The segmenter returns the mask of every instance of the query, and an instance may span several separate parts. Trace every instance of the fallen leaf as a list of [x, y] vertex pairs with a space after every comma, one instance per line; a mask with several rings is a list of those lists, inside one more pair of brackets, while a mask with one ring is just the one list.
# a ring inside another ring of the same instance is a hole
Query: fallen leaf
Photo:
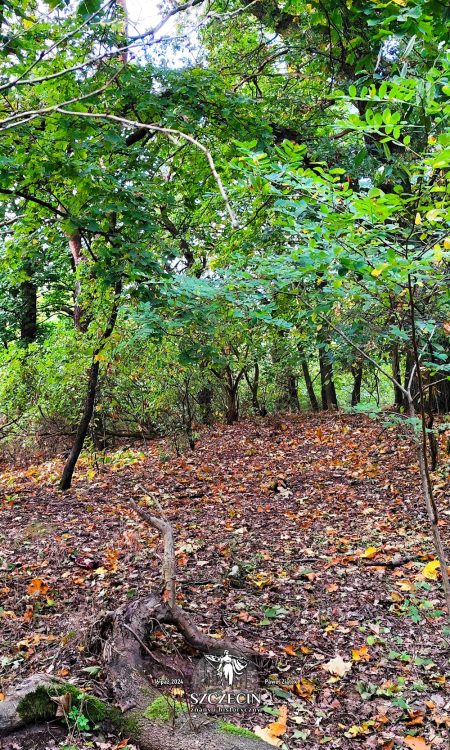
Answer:
[[440, 569], [440, 562], [436, 559], [431, 561], [425, 565], [421, 572], [423, 577], [429, 580], [437, 580], [438, 572], [439, 567]]
[[263, 728], [256, 726], [254, 730], [255, 735], [259, 737], [271, 745], [279, 748], [283, 743], [279, 738], [287, 731], [287, 706], [284, 705], [279, 708], [279, 716], [278, 720]]
[[427, 743], [423, 737], [419, 736], [416, 737], [409, 735], [403, 738], [404, 743], [412, 750], [430, 750], [431, 746]]
[[370, 656], [367, 645], [364, 645], [357, 649], [353, 649], [352, 652], [352, 657], [353, 661], [369, 661], [371, 657]]
[[293, 657], [296, 656], [296, 650], [294, 646], [295, 645], [290, 644], [290, 645], [283, 647], [283, 651], [288, 655]]
[[111, 749], [114, 750], [120, 750], [123, 748], [127, 747], [128, 743], [129, 743], [129, 739], [127, 738], [128, 739], [124, 739], [117, 744]]
[[50, 698], [57, 706], [56, 713], [56, 717], [63, 717], [67, 715], [70, 710], [72, 701], [72, 694], [68, 692], [60, 696], [55, 696]]
[[37, 596], [46, 594], [48, 592], [49, 588], [42, 579], [38, 578], [34, 578], [28, 586], [27, 589], [27, 593], [31, 595], [35, 595]]
[[323, 669], [335, 676], [343, 677], [351, 670], [352, 666], [351, 662], [345, 662], [342, 656], [338, 655], [323, 665]]
[[373, 559], [380, 551], [380, 549], [372, 546], [368, 546], [361, 555], [362, 558], [371, 559]]
[[300, 697], [306, 700], [310, 700], [312, 695], [316, 688], [315, 684], [307, 678], [302, 677], [299, 682], [295, 683], [293, 687], [293, 692]]

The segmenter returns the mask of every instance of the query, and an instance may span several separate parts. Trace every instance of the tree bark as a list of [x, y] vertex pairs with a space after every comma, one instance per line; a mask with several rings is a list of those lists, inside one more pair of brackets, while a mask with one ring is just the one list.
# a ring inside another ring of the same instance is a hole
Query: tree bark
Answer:
[[305, 383], [311, 408], [314, 411], [319, 411], [319, 404], [315, 393], [312, 379], [309, 370], [308, 364], [306, 358], [302, 357], [301, 362], [302, 370]]
[[353, 386], [351, 398], [351, 406], [355, 406], [360, 403], [361, 397], [361, 388], [363, 371], [363, 367], [362, 363], [356, 363], [351, 366], [351, 370], [353, 378]]
[[234, 386], [230, 386], [226, 385], [226, 421], [229, 425], [234, 423], [238, 421], [239, 417], [239, 408], [237, 390]]
[[213, 388], [208, 384], [201, 388], [196, 397], [200, 407], [202, 423], [206, 425], [211, 425], [213, 422]]
[[260, 372], [259, 367], [259, 363], [255, 360], [254, 367], [253, 378], [251, 378], [246, 369], [245, 374], [245, 378], [251, 394], [252, 404], [252, 408], [255, 415], [260, 416], [267, 416], [267, 411], [265, 407], [260, 404], [258, 392], [259, 388], [259, 378]]
[[319, 348], [319, 360], [321, 383], [322, 408], [325, 410], [338, 408], [337, 398], [335, 388], [333, 377], [333, 366], [327, 352], [322, 344]]
[[404, 405], [404, 399], [403, 394], [401, 389], [397, 383], [401, 383], [400, 358], [399, 353], [399, 349], [398, 344], [394, 344], [392, 351], [392, 375], [396, 382], [394, 385], [394, 404], [395, 408], [399, 411]]
[[82, 450], [94, 409], [100, 364], [98, 360], [94, 360], [89, 369], [88, 384], [84, 407], [82, 416], [78, 425], [74, 442], [65, 464], [59, 486], [61, 490], [65, 491], [70, 488], [75, 467], [80, 454]]
[[[76, 279], [73, 293], [74, 301], [73, 319], [76, 330], [85, 333], [89, 325], [89, 317], [79, 304], [79, 300], [81, 292], [81, 284], [78, 278]], [[76, 232], [68, 235], [68, 239], [69, 247], [71, 252], [73, 269], [76, 274], [83, 257], [82, 252], [82, 240], [79, 232]]]

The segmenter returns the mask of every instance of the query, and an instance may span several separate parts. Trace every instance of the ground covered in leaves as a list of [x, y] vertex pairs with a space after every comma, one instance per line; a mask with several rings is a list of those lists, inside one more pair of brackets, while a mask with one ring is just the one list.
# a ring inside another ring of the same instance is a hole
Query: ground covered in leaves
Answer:
[[[105, 464], [94, 466], [86, 460], [80, 467], [72, 490], [64, 495], [55, 488], [62, 462], [54, 461], [20, 470], [1, 466], [0, 584], [1, 690], [6, 695], [10, 683], [38, 670], [62, 676], [102, 696], [106, 695], [99, 658], [89, 653], [86, 637], [100, 613], [160, 586], [160, 539], [129, 508], [129, 500], [156, 496], [175, 529], [178, 570], [178, 599], [199, 626], [214, 635], [243, 636], [258, 650], [272, 658], [270, 689], [265, 689], [263, 711], [231, 720], [252, 729], [278, 723], [272, 743], [289, 747], [330, 747], [408, 748], [448, 747], [450, 722], [450, 634], [444, 613], [439, 571], [436, 567], [411, 442], [396, 431], [358, 415], [306, 415], [246, 421], [230, 427], [216, 426], [202, 431], [196, 450], [174, 458], [163, 441], [109, 455]], [[443, 465], [436, 477], [444, 537], [450, 542], [447, 472]], [[119, 742], [95, 732], [81, 736], [72, 726], [72, 743], [105, 749]]]

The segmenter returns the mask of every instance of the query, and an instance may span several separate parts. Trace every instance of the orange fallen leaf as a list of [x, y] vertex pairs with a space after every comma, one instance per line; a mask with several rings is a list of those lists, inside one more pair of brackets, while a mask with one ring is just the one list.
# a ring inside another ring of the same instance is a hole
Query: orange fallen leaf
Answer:
[[48, 592], [49, 588], [42, 579], [38, 578], [34, 578], [28, 586], [27, 589], [27, 594], [39, 596], [40, 595], [44, 595]]
[[431, 747], [422, 736], [414, 736], [408, 735], [403, 738], [404, 743], [412, 750], [430, 750]]
[[105, 566], [113, 572], [117, 569], [118, 565], [119, 551], [114, 549], [108, 548], [106, 552], [106, 557]]
[[278, 720], [263, 728], [256, 726], [254, 729], [254, 734], [262, 739], [272, 746], [279, 747], [283, 744], [279, 738], [287, 731], [287, 706], [284, 705], [279, 708], [279, 716]]
[[296, 656], [296, 650], [293, 644], [290, 644], [290, 645], [283, 647], [283, 651], [288, 655], [293, 657]]
[[357, 649], [353, 649], [352, 652], [352, 657], [353, 661], [369, 661], [371, 657], [370, 656], [367, 645], [364, 645]]

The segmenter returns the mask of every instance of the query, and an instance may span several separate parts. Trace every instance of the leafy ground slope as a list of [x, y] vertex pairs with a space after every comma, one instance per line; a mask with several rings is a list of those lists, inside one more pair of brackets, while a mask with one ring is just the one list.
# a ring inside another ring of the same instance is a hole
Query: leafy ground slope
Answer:
[[[1, 490], [0, 557], [1, 692], [6, 693], [11, 682], [35, 671], [48, 671], [78, 682], [101, 696], [105, 693], [98, 657], [88, 654], [85, 637], [99, 613], [159, 585], [160, 539], [129, 510], [128, 499], [156, 493], [175, 530], [179, 577], [179, 599], [198, 624], [213, 634], [241, 635], [274, 660], [272, 671], [280, 685], [265, 697], [264, 710], [257, 716], [240, 719], [248, 729], [273, 723], [282, 706], [287, 706], [287, 722], [271, 740], [289, 747], [432, 748], [449, 747], [450, 703], [447, 687], [450, 680], [450, 634], [442, 608], [442, 596], [413, 456], [409, 443], [390, 430], [359, 416], [306, 416], [248, 422], [203, 431], [196, 452], [170, 459], [163, 443], [155, 442], [138, 451], [118, 453], [99, 471], [84, 463], [72, 490], [64, 495], [54, 488], [61, 465], [56, 461], [19, 470], [2, 466]], [[450, 515], [445, 469], [436, 478], [446, 540]], [[119, 741], [95, 733], [71, 741], [107, 749]]]

